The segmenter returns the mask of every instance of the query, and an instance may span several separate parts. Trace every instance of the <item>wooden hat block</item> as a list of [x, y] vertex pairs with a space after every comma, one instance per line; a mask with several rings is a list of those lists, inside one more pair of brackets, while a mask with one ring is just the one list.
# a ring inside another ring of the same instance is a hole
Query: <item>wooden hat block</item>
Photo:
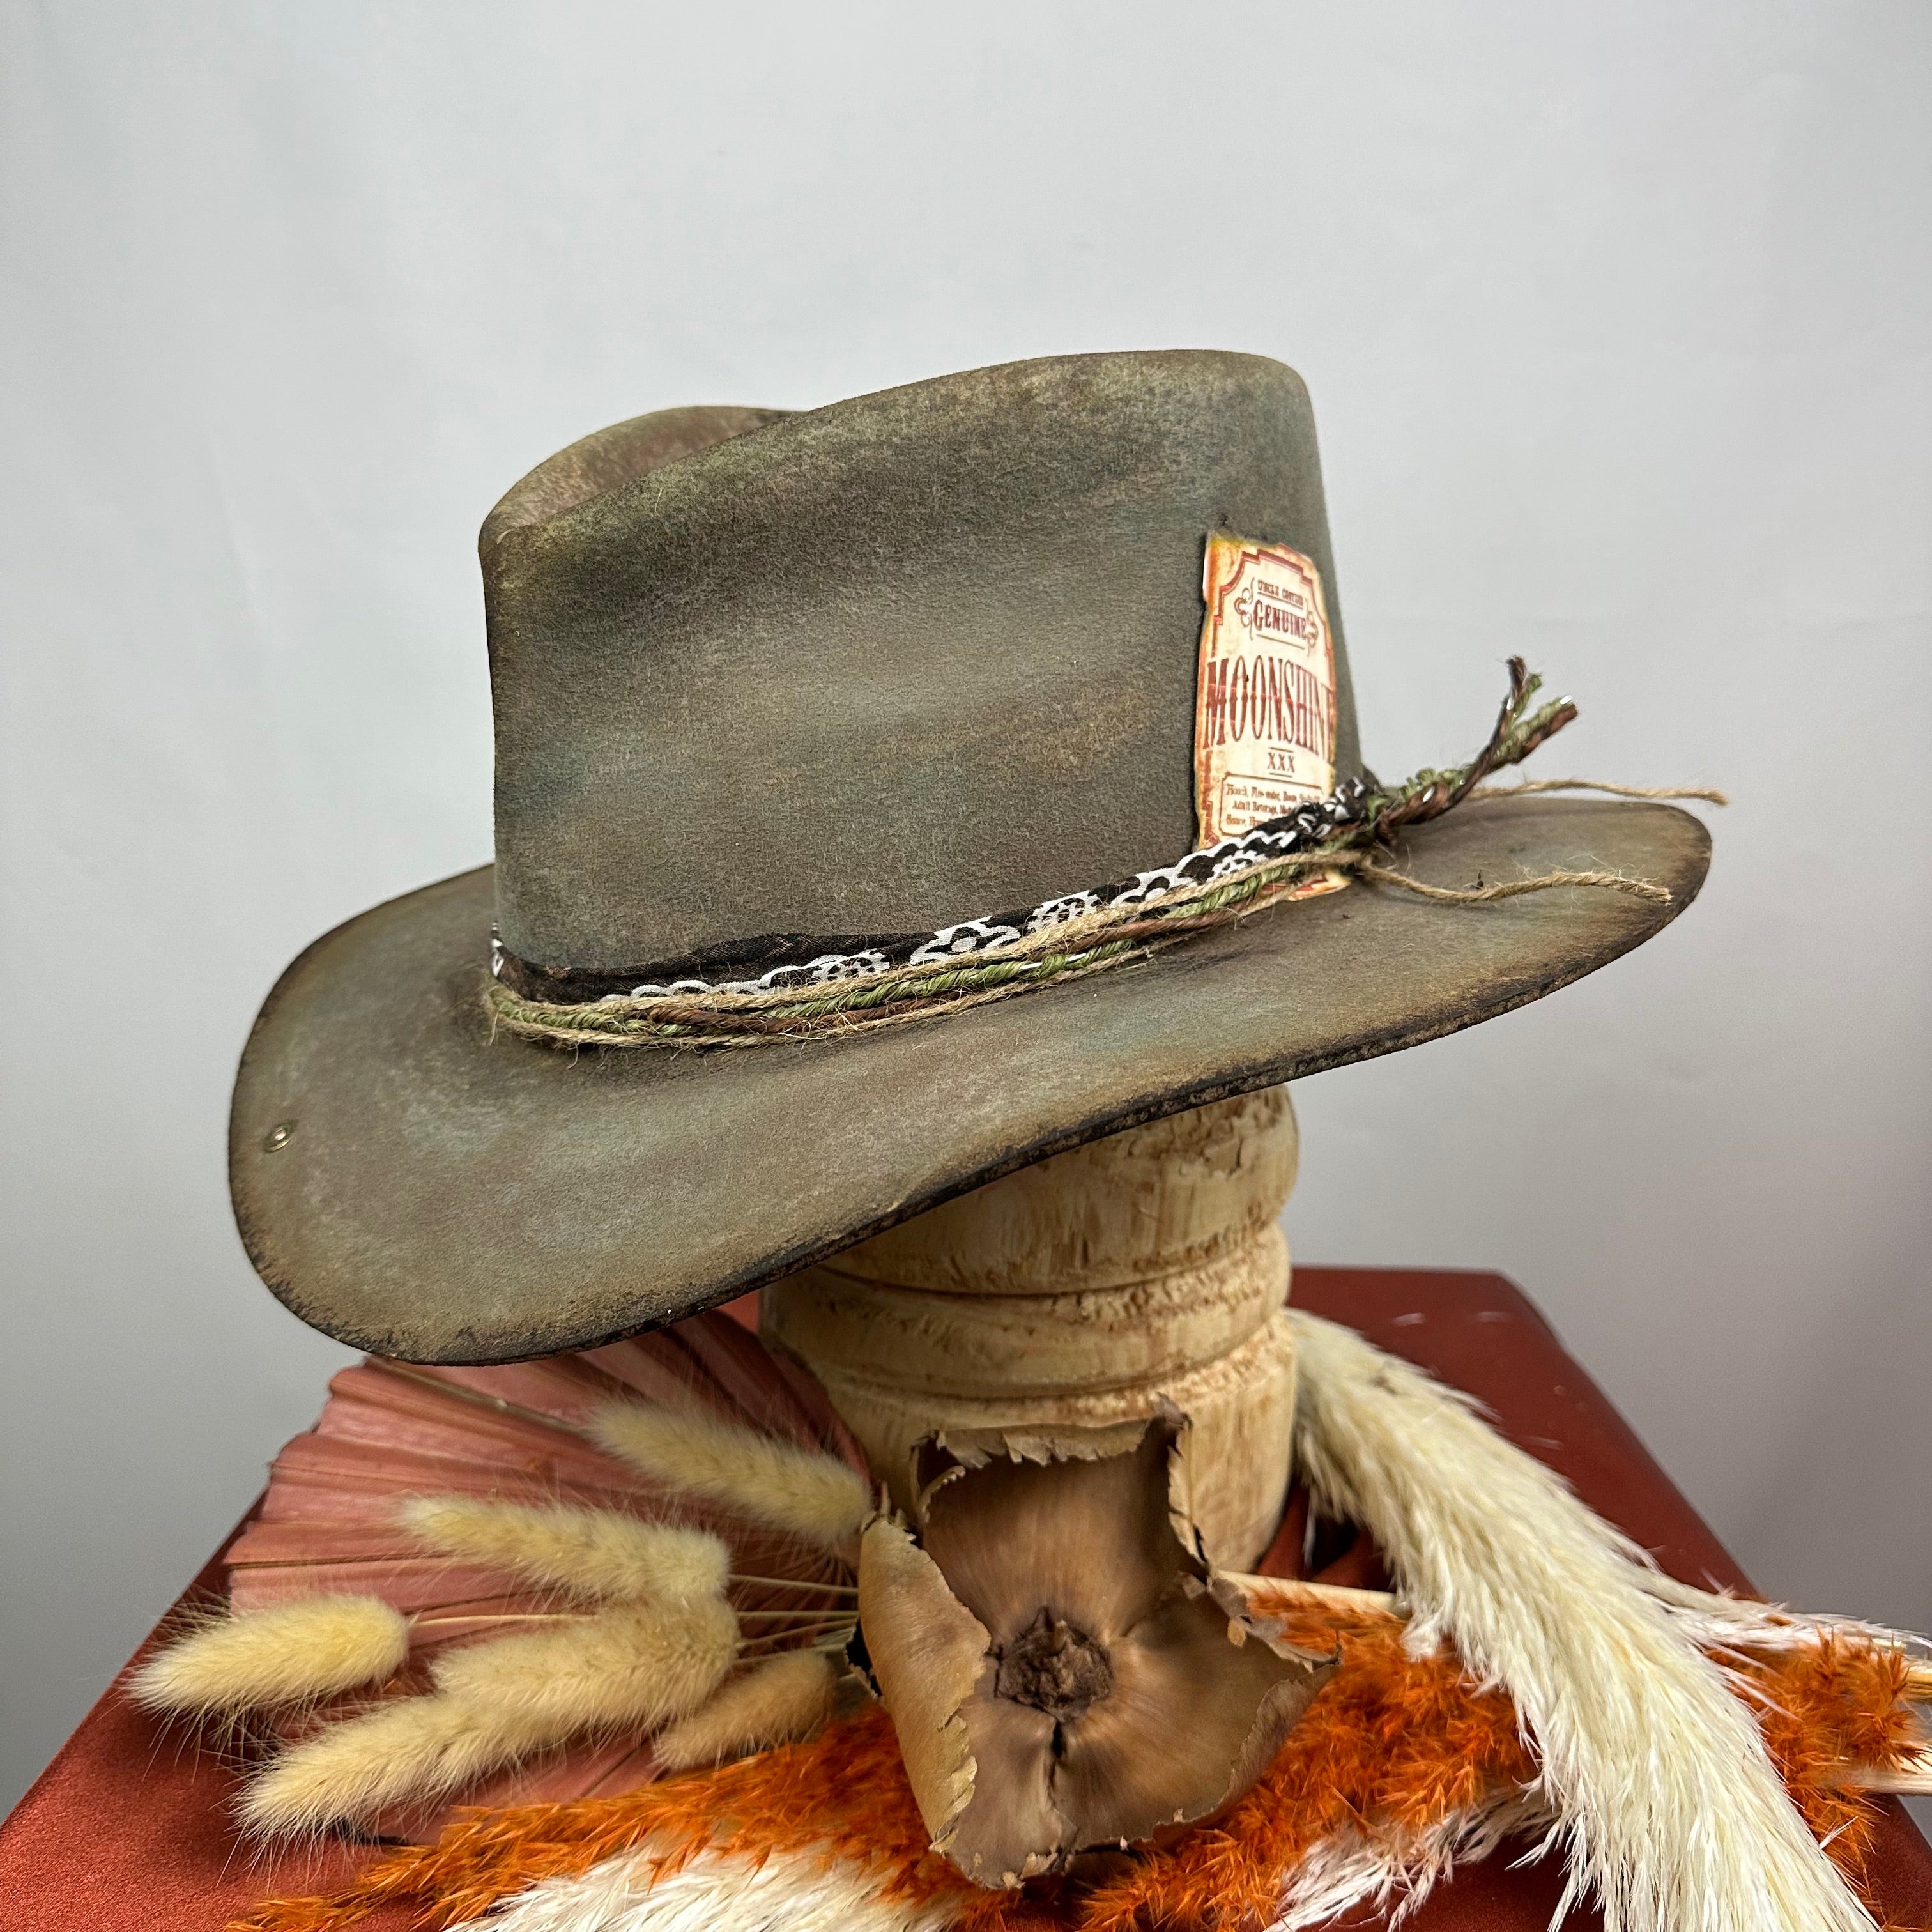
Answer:
[[973, 1191], [765, 1290], [762, 1334], [815, 1375], [902, 1508], [913, 1444], [938, 1431], [992, 1429], [1042, 1432], [1142, 1419], [1168, 1402], [1192, 1419], [1198, 1519], [1217, 1564], [1246, 1569], [1265, 1550], [1280, 1520], [1289, 1478], [1294, 1391], [1294, 1343], [1284, 1316], [1291, 1264], [1279, 1217], [1296, 1180], [1299, 1135], [1286, 1088], [1275, 1088], [1174, 1115], [1057, 1156]]

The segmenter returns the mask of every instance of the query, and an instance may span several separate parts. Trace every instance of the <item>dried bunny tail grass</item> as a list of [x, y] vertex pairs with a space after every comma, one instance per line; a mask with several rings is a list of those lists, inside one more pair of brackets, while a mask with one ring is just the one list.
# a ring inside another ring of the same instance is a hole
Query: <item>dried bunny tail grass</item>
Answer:
[[1750, 1714], [1729, 1691], [1720, 1666], [1702, 1654], [1646, 1586], [1642, 1552], [1576, 1502], [1554, 1475], [1481, 1422], [1471, 1402], [1337, 1325], [1292, 1310], [1298, 1352], [1297, 1461], [1324, 1512], [1364, 1525], [1385, 1553], [1412, 1613], [1412, 1648], [1448, 1638], [1475, 1674], [1508, 1691], [1538, 1750], [1543, 1789], [1571, 1866], [1565, 1901], [1594, 1888], [1610, 1932], [1870, 1932], [1872, 1921], [1789, 1801]]
[[752, 1856], [704, 1852], [686, 1857], [676, 1845], [647, 1840], [638, 1850], [606, 1861], [581, 1876], [541, 1882], [482, 1919], [468, 1921], [461, 1932], [716, 1932], [718, 1928], [784, 1928], [784, 1932], [946, 1932], [968, 1917], [970, 1903], [962, 1893], [934, 1900], [908, 1898], [893, 1888], [891, 1871], [847, 1860], [829, 1861], [818, 1848]]
[[389, 1604], [370, 1596], [326, 1596], [285, 1604], [218, 1619], [159, 1652], [140, 1669], [130, 1682], [132, 1695], [146, 1708], [161, 1712], [229, 1717], [250, 1709], [309, 1702], [388, 1678], [404, 1663], [409, 1647], [409, 1622]]
[[730, 1758], [814, 1736], [832, 1714], [839, 1672], [832, 1658], [818, 1650], [796, 1650], [770, 1658], [720, 1689], [706, 1704], [653, 1740], [652, 1754], [660, 1768], [668, 1772], [718, 1765]]
[[594, 1730], [662, 1723], [687, 1715], [711, 1696], [736, 1660], [740, 1627], [728, 1605], [716, 1598], [670, 1612], [650, 1608], [615, 1610], [445, 1653], [434, 1670], [437, 1690], [460, 1701], [527, 1717], [559, 1738]]
[[556, 1506], [539, 1508], [451, 1495], [411, 1498], [398, 1509], [398, 1519], [416, 1538], [443, 1555], [481, 1562], [591, 1600], [687, 1604], [722, 1594], [728, 1577], [730, 1555], [720, 1538], [700, 1530], [642, 1522], [616, 1511]]
[[277, 1840], [314, 1836], [342, 1823], [362, 1822], [395, 1802], [445, 1796], [543, 1746], [547, 1741], [541, 1730], [514, 1715], [441, 1696], [399, 1698], [363, 1716], [336, 1724], [305, 1743], [284, 1752], [244, 1789], [236, 1808], [244, 1828], [258, 1838]]
[[632, 1403], [613, 1403], [594, 1412], [586, 1426], [598, 1444], [658, 1483], [722, 1504], [742, 1515], [799, 1535], [821, 1546], [836, 1549], [848, 1544], [873, 1510], [872, 1498], [864, 1478], [836, 1457], [698, 1416]]
[[364, 1715], [345, 1720], [284, 1753], [245, 1790], [239, 1810], [244, 1826], [259, 1835], [282, 1837], [312, 1833], [340, 1822], [360, 1821], [396, 1802], [445, 1796], [495, 1769], [584, 1734], [645, 1727], [686, 1717], [711, 1696], [736, 1659], [738, 1624], [728, 1604], [717, 1599], [674, 1611], [634, 1608], [610, 1611], [446, 1652], [434, 1666], [434, 1694], [398, 1700]]

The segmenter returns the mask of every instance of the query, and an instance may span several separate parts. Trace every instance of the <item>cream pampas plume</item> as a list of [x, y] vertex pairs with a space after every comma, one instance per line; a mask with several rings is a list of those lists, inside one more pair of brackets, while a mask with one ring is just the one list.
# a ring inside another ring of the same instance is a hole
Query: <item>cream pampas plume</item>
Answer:
[[730, 1554], [720, 1539], [704, 1532], [644, 1522], [610, 1510], [518, 1504], [452, 1496], [412, 1498], [399, 1509], [398, 1518], [417, 1540], [444, 1555], [483, 1562], [528, 1580], [592, 1600], [686, 1604], [722, 1595], [727, 1580]]
[[872, 1510], [872, 1499], [864, 1478], [836, 1458], [694, 1414], [617, 1402], [597, 1410], [589, 1420], [588, 1431], [600, 1445], [657, 1483], [724, 1505], [733, 1511], [836, 1550], [849, 1544]]
[[[785, 1932], [942, 1932], [968, 1916], [972, 1894], [962, 1890], [926, 1901], [910, 1898], [892, 1884], [889, 1872], [814, 1851], [776, 1850], [760, 1858], [712, 1852], [668, 1858], [679, 1849], [666, 1840], [647, 1840], [637, 1850], [610, 1858], [579, 1876], [541, 1882], [458, 1932], [713, 1932], [716, 1927], [784, 1928]], [[1461, 1864], [1484, 1858], [1505, 1838], [1546, 1822], [1528, 1802], [1500, 1797], [1451, 1812], [1435, 1830], [1400, 1848], [1348, 1833], [1319, 1841], [1300, 1862], [1270, 1932], [1309, 1932], [1366, 1904], [1404, 1918]]]
[[[927, 1903], [908, 1899], [860, 1862], [782, 1850], [760, 1859], [708, 1852], [665, 1863], [668, 1846], [646, 1840], [643, 1848], [609, 1858], [580, 1876], [538, 1882], [482, 1920], [470, 1921], [457, 1932], [713, 1932], [717, 1927], [784, 1928], [785, 1932], [943, 1932], [967, 1917], [970, 1894], [962, 1891]], [[1270, 1932], [1312, 1932], [1364, 1906], [1393, 1913], [1398, 1924], [1461, 1864], [1482, 1859], [1510, 1834], [1538, 1828], [1547, 1821], [1522, 1800], [1498, 1798], [1451, 1812], [1434, 1831], [1400, 1848], [1350, 1833], [1318, 1841], [1299, 1864]]]
[[1468, 1400], [1336, 1324], [1291, 1310], [1298, 1346], [1297, 1463], [1324, 1512], [1368, 1528], [1399, 1580], [1416, 1645], [1448, 1638], [1473, 1672], [1508, 1690], [1536, 1744], [1544, 1795], [1570, 1859], [1570, 1892], [1595, 1890], [1610, 1932], [1870, 1932], [1872, 1921], [1810, 1835], [1787, 1798], [1749, 1714], [1687, 1631], [1676, 1628], [1641, 1552], [1581, 1505], [1550, 1472], [1483, 1424]]
[[757, 1858], [704, 1852], [664, 1864], [668, 1847], [647, 1840], [638, 1850], [605, 1862], [582, 1876], [541, 1882], [481, 1921], [472, 1921], [464, 1932], [718, 1932], [719, 1928], [784, 1928], [784, 1932], [944, 1932], [964, 1916], [963, 1893], [927, 1904], [909, 1900], [894, 1890], [889, 1874], [848, 1859], [829, 1860], [818, 1852], [778, 1852]]
[[736, 1659], [739, 1627], [728, 1604], [718, 1598], [676, 1609], [614, 1610], [445, 1653], [434, 1667], [434, 1694], [397, 1700], [364, 1716], [344, 1721], [284, 1753], [244, 1792], [240, 1810], [245, 1825], [261, 1834], [293, 1835], [368, 1818], [390, 1804], [454, 1792], [490, 1771], [584, 1734], [644, 1728], [688, 1715], [710, 1698]]
[[722, 1763], [730, 1758], [812, 1736], [832, 1713], [838, 1672], [832, 1659], [821, 1651], [806, 1649], [788, 1652], [768, 1659], [724, 1687], [703, 1707], [666, 1730], [652, 1742], [652, 1754], [661, 1769], [668, 1772]]
[[1430, 1828], [1407, 1838], [1346, 1830], [1316, 1842], [1293, 1869], [1269, 1932], [1312, 1932], [1364, 1908], [1373, 1908], [1398, 1926], [1461, 1865], [1480, 1862], [1511, 1838], [1528, 1838], [1546, 1830], [1552, 1820], [1534, 1796], [1501, 1790], [1450, 1811]]
[[224, 1618], [153, 1656], [135, 1675], [130, 1688], [136, 1701], [152, 1711], [209, 1716], [233, 1716], [246, 1710], [310, 1702], [387, 1678], [403, 1664], [409, 1648], [409, 1622], [390, 1605], [372, 1597], [326, 1595]]

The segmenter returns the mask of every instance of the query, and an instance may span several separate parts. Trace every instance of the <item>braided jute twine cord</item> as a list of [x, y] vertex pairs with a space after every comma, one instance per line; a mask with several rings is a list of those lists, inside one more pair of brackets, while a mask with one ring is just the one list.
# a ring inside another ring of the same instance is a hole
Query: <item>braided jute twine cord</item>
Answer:
[[1568, 699], [1528, 709], [1541, 681], [1511, 658], [1511, 688], [1488, 743], [1469, 764], [1444, 771], [1424, 770], [1400, 785], [1369, 793], [1360, 819], [1306, 850], [1261, 861], [1235, 877], [1181, 886], [1150, 902], [1103, 906], [956, 960], [933, 960], [895, 966], [861, 979], [759, 990], [655, 992], [644, 997], [615, 994], [577, 1005], [530, 999], [493, 976], [485, 982], [484, 1003], [497, 1029], [561, 1048], [732, 1048], [862, 1033], [934, 1018], [1148, 958], [1200, 932], [1232, 924], [1278, 902], [1309, 874], [1350, 874], [1448, 904], [1474, 905], [1564, 886], [1604, 889], [1666, 904], [1672, 896], [1661, 884], [1611, 871], [1560, 871], [1461, 890], [1430, 885], [1381, 862], [1396, 831], [1441, 815], [1469, 799], [1585, 790], [1635, 799], [1726, 801], [1721, 793], [1700, 788], [1642, 788], [1573, 778], [1484, 788], [1487, 774], [1517, 764], [1577, 715]]

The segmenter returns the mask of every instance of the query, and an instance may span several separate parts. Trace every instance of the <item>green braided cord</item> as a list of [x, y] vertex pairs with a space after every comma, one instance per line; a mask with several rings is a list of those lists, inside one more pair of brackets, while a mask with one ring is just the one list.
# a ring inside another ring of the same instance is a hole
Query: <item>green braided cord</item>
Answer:
[[[1024, 977], [1038, 982], [1056, 977], [1076, 967], [1090, 966], [1148, 948], [1136, 941], [1109, 942], [1077, 952], [1044, 956], [1037, 962], [988, 961], [976, 965], [963, 963], [920, 978], [916, 988], [869, 986], [862, 982], [764, 1010], [775, 1018], [788, 1021], [818, 1018], [909, 1001], [924, 1003], [1006, 984]], [[492, 988], [491, 1003], [503, 1018], [550, 1029], [560, 1027], [623, 1037], [681, 1037], [704, 1030], [697, 1022], [658, 1022], [596, 1002], [575, 1007], [527, 1001], [499, 984]], [[710, 1025], [729, 1027], [731, 1016], [728, 1010], [712, 1018]]]
[[[811, 992], [758, 1010], [772, 1026], [738, 1029], [746, 1034], [784, 1038], [785, 1026], [896, 1006], [925, 1006], [1022, 980], [1036, 985], [1175, 943], [1178, 935], [1108, 941], [1028, 960], [982, 957], [955, 964], [937, 962], [910, 982], [902, 977], [884, 984], [860, 980]], [[721, 1008], [704, 1022], [663, 1020], [629, 1010], [634, 1002], [610, 1000], [566, 1006], [530, 1000], [492, 981], [488, 1001], [501, 1019], [546, 1034], [596, 1034], [616, 1040], [687, 1039], [711, 1030], [732, 1030], [733, 1010]], [[1296, 872], [1332, 868], [1341, 853], [1341, 841], [1274, 862], [1176, 905], [1127, 909], [1138, 917], [1166, 920], [1202, 918], [1252, 900], [1278, 879]]]

